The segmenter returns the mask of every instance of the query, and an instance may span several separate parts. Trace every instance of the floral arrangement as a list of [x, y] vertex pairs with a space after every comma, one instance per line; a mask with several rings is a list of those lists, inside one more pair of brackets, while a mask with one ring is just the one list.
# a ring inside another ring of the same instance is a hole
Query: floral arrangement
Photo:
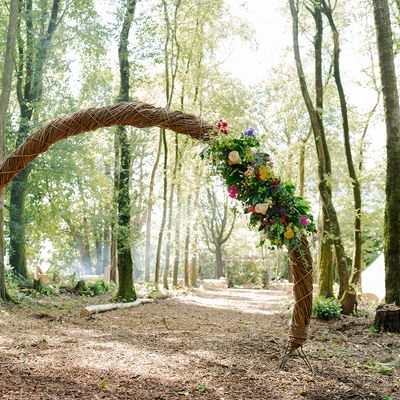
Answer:
[[280, 177], [275, 174], [272, 161], [268, 153], [262, 151], [260, 143], [253, 128], [246, 129], [240, 137], [230, 134], [228, 130], [228, 123], [221, 119], [218, 123], [218, 135], [201, 154], [202, 158], [211, 160], [213, 172], [223, 178], [227, 184], [229, 197], [239, 200], [243, 204], [244, 212], [250, 214], [250, 225], [258, 228], [270, 242], [272, 246], [281, 247], [285, 245], [288, 249], [293, 249], [298, 245], [303, 234], [314, 232], [313, 216], [309, 213], [311, 205], [304, 199], [294, 193], [294, 185], [289, 182], [283, 182]]

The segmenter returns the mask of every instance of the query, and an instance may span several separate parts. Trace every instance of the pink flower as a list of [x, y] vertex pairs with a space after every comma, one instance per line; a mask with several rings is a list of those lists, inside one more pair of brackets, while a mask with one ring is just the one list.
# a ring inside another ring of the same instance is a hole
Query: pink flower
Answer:
[[301, 225], [302, 224], [305, 228], [308, 225], [309, 221], [307, 217], [308, 216], [302, 215], [299, 221]]
[[227, 121], [226, 121], [222, 119], [221, 118], [217, 125], [218, 128], [220, 132], [222, 132], [224, 134], [228, 134], [228, 130], [227, 128], [228, 124]]
[[286, 222], [286, 217], [285, 216], [281, 216], [280, 219], [281, 222], [284, 223]]
[[230, 197], [235, 199], [237, 196], [237, 189], [235, 185], [231, 185], [230, 189], [228, 189], [229, 198]]
[[256, 209], [252, 206], [248, 206], [247, 210], [249, 211], [247, 212], [253, 213], [255, 210]]

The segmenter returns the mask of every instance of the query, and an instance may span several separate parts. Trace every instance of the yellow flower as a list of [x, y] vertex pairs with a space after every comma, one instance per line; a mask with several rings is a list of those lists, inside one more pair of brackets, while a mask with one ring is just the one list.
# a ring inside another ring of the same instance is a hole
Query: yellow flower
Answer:
[[267, 178], [267, 168], [263, 166], [259, 168], [260, 179], [262, 180], [266, 180]]
[[273, 178], [274, 175], [273, 170], [268, 168], [264, 166], [261, 166], [259, 169], [260, 179], [263, 180], [269, 179]]
[[290, 239], [294, 237], [294, 232], [292, 230], [288, 230], [284, 233], [284, 237], [287, 239]]

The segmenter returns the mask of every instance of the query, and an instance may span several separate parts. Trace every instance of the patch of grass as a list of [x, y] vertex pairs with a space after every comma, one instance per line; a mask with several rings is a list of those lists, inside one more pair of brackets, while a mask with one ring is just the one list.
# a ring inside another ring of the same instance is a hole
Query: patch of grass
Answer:
[[356, 366], [363, 369], [367, 369], [380, 374], [385, 375], [389, 375], [393, 374], [394, 366], [390, 363], [368, 362], [364, 364], [359, 364]]

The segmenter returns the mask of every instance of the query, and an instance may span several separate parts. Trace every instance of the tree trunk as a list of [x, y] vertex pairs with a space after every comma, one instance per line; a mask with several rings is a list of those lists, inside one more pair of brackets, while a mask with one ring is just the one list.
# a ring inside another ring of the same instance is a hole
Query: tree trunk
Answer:
[[154, 283], [157, 287], [159, 285], [161, 264], [161, 258], [163, 237], [165, 228], [167, 212], [167, 192], [168, 188], [167, 187], [168, 181], [167, 177], [168, 159], [168, 146], [166, 137], [166, 133], [165, 129], [161, 129], [162, 135], [164, 154], [164, 167], [163, 174], [164, 178], [163, 199], [163, 211], [158, 241], [156, 257], [155, 272]]
[[186, 287], [190, 287], [190, 282], [189, 259], [189, 248], [190, 244], [191, 226], [191, 199], [192, 201], [191, 196], [190, 194], [187, 201], [186, 220], [185, 245], [184, 250], [184, 283]]
[[[136, 294], [133, 282], [133, 266], [131, 250], [131, 209], [129, 189], [130, 189], [130, 169], [131, 163], [130, 148], [127, 134], [126, 127], [118, 125], [117, 130], [120, 148], [120, 164], [119, 179], [118, 202], [118, 218], [117, 253], [118, 275], [118, 297], [122, 298], [126, 300], [136, 299]], [[121, 32], [118, 51], [119, 57], [120, 80], [119, 101], [129, 101], [129, 74], [128, 43], [129, 33], [134, 16], [136, 4], [136, 0], [128, 0]]]
[[162, 133], [160, 132], [157, 152], [155, 161], [152, 169], [149, 186], [149, 191], [148, 206], [146, 224], [146, 234], [145, 257], [145, 281], [148, 282], [150, 281], [150, 271], [152, 251], [151, 246], [151, 232], [152, 216], [153, 200], [154, 186], [156, 173], [160, 159], [161, 155], [162, 141]]
[[361, 207], [362, 206], [360, 185], [354, 164], [352, 155], [350, 139], [350, 133], [347, 104], [341, 78], [340, 65], [340, 54], [339, 33], [336, 27], [333, 17], [332, 10], [325, 0], [322, 0], [324, 12], [328, 19], [332, 31], [334, 46], [334, 77], [338, 92], [341, 108], [343, 132], [344, 136], [345, 151], [349, 176], [351, 180], [353, 191], [354, 221], [354, 248], [352, 270], [352, 275], [350, 281], [352, 286], [351, 291], [355, 291], [356, 288], [360, 286], [362, 262]]
[[111, 256], [110, 265], [110, 280], [117, 283], [117, 241], [118, 219], [118, 197], [119, 185], [120, 163], [120, 147], [119, 138], [117, 132], [115, 132], [114, 137], [114, 165], [113, 188], [112, 208], [111, 225], [111, 241], [110, 258]]
[[100, 240], [100, 238], [97, 238], [95, 242], [96, 252], [96, 273], [97, 275], [101, 275], [103, 272], [103, 270], [102, 265], [103, 267], [102, 258], [102, 244]]
[[103, 272], [106, 267], [110, 267], [110, 228], [107, 223], [104, 227], [102, 245], [102, 257], [101, 255], [102, 261], [102, 268]]
[[400, 307], [400, 189], [400, 115], [396, 73], [394, 61], [392, 35], [389, 6], [387, 0], [373, 0], [374, 12], [382, 87], [384, 100], [387, 140], [386, 144], [387, 154], [386, 195], [384, 230], [384, 239], [386, 298], [386, 303], [395, 303]]
[[334, 277], [334, 273], [333, 254], [332, 247], [333, 243], [329, 231], [330, 227], [325, 210], [323, 208], [322, 215], [323, 220], [322, 223], [321, 236], [320, 241], [319, 264], [318, 295], [327, 298], [334, 297], [333, 289]]
[[93, 267], [91, 251], [90, 246], [90, 231], [87, 217], [85, 215], [83, 218], [83, 242], [85, 258], [84, 262], [85, 266], [85, 270], [90, 274], [94, 273], [93, 272]]
[[[349, 275], [344, 248], [342, 243], [340, 227], [336, 211], [332, 201], [332, 196], [329, 182], [330, 166], [329, 152], [322, 123], [321, 109], [316, 110], [312, 102], [308, 89], [302, 65], [299, 47], [298, 34], [298, 11], [293, 0], [289, 0], [290, 7], [293, 20], [293, 44], [296, 66], [300, 85], [303, 97], [309, 114], [317, 151], [318, 161], [319, 185], [319, 190], [323, 204], [331, 225], [331, 230], [334, 237], [333, 243], [335, 247], [340, 283], [339, 298], [343, 295], [347, 289], [349, 284]], [[316, 13], [317, 18], [313, 16], [316, 21], [317, 31], [321, 29], [321, 11], [316, 3]], [[316, 75], [318, 78], [320, 66], [319, 49], [316, 53]], [[315, 41], [316, 50], [319, 42]], [[321, 86], [317, 84], [317, 88]], [[317, 99], [319, 94], [317, 93]]]
[[374, 327], [378, 329], [381, 332], [393, 332], [400, 333], [400, 307], [392, 304], [383, 304], [378, 307], [376, 313], [374, 323]]
[[176, 244], [175, 249], [174, 263], [173, 272], [173, 286], [176, 287], [178, 286], [178, 275], [179, 271], [180, 253], [180, 223], [181, 205], [181, 201], [180, 197], [181, 197], [180, 185], [179, 183], [177, 194], [177, 208], [175, 226], [175, 237], [174, 239]]
[[[5, 128], [9, 103], [12, 81], [14, 51], [16, 35], [18, 15], [18, 0], [10, 0], [10, 8], [6, 47], [4, 54], [4, 61], [0, 101], [0, 161], [5, 157]], [[4, 206], [5, 196], [4, 191], [0, 195], [0, 300], [7, 300], [8, 298], [5, 281], [5, 264], [4, 260], [5, 250], [4, 227]]]
[[28, 277], [28, 273], [26, 256], [25, 243], [25, 196], [27, 188], [27, 181], [30, 169], [28, 168], [22, 171], [13, 179], [11, 187], [10, 204], [10, 221], [9, 225], [10, 235], [10, 263], [13, 273], [17, 276]]
[[171, 244], [172, 231], [171, 233], [172, 227], [173, 205], [174, 194], [176, 183], [177, 175], [179, 160], [179, 141], [178, 136], [179, 135], [175, 134], [175, 160], [172, 179], [170, 191], [170, 194], [168, 208], [169, 209], [167, 231], [167, 236], [166, 255], [164, 271], [163, 276], [163, 285], [164, 289], [168, 289], [168, 279], [170, 267], [170, 258], [172, 243]]
[[133, 266], [130, 243], [131, 235], [131, 227], [130, 223], [131, 217], [131, 210], [129, 190], [130, 185], [129, 178], [130, 174], [129, 170], [130, 166], [130, 152], [128, 140], [125, 127], [118, 126], [118, 131], [120, 143], [121, 159], [119, 181], [120, 185], [118, 193], [118, 225], [117, 248], [118, 282], [118, 296], [126, 300], [136, 299], [135, 289], [133, 283]]
[[215, 249], [216, 263], [216, 278], [219, 279], [219, 278], [224, 276], [223, 264], [222, 253], [222, 248], [220, 244], [221, 243], [216, 243]]

